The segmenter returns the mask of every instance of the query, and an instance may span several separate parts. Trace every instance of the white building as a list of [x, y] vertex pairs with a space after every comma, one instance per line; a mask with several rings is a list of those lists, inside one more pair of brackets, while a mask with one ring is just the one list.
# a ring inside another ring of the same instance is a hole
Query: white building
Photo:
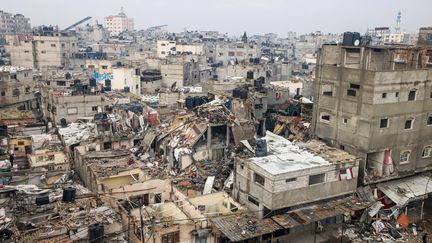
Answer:
[[134, 22], [133, 18], [128, 18], [122, 9], [120, 13], [117, 15], [112, 16], [108, 16], [104, 18], [104, 24], [105, 28], [109, 31], [112, 36], [116, 36], [122, 32], [126, 31], [130, 31], [134, 30]]
[[113, 68], [112, 71], [112, 77], [113, 75], [112, 84], [112, 89], [119, 90], [125, 90], [129, 89], [129, 92], [134, 94], [138, 96], [141, 96], [141, 85], [140, 76], [136, 74], [136, 69], [134, 68], [126, 68], [123, 67], [119, 68]]

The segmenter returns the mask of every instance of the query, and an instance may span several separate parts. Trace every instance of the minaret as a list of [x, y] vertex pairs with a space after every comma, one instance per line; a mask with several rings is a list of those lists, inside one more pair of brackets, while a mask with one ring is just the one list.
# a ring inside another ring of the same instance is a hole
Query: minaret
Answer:
[[401, 11], [399, 10], [397, 14], [396, 22], [396, 26], [395, 29], [396, 33], [400, 33], [401, 16]]

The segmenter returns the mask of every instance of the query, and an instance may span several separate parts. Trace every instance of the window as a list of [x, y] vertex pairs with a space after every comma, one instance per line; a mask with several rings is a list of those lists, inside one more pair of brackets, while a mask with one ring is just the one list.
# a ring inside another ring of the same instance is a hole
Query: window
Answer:
[[166, 46], [166, 44], [162, 43], [161, 46]]
[[31, 88], [27, 86], [25, 89], [25, 93], [28, 93], [26, 94], [30, 93]]
[[78, 113], [78, 111], [77, 107], [70, 107], [72, 108], [67, 108], [67, 114], [69, 115], [73, 115]]
[[180, 231], [176, 231], [174, 232], [169, 233], [165, 234], [162, 234], [161, 237], [162, 243], [175, 243], [180, 242]]
[[330, 121], [330, 115], [326, 114], [322, 114], [324, 115], [321, 115], [321, 119], [326, 121]]
[[254, 198], [252, 196], [248, 196], [248, 201], [256, 205], [257, 206], [259, 206], [259, 202]]
[[47, 52], [45, 51], [41, 51], [42, 54], [45, 54]]
[[254, 173], [254, 182], [258, 183], [259, 184], [264, 186], [265, 178], [262, 176], [256, 173]]
[[17, 145], [18, 144], [20, 146], [24, 146], [24, 141], [18, 141]]
[[428, 119], [427, 120], [427, 125], [432, 125], [432, 115], [429, 115]]
[[12, 93], [12, 96], [15, 97], [19, 96], [20, 94], [20, 93], [19, 89], [14, 89]]
[[395, 95], [395, 97], [399, 97], [399, 92], [396, 92]]
[[348, 118], [343, 118], [342, 120], [343, 124], [347, 124], [348, 122]]
[[52, 44], [49, 46], [53, 47], [56, 47], [56, 44]]
[[165, 51], [161, 51], [161, 54], [165, 54]]
[[382, 93], [382, 98], [386, 98], [387, 97], [387, 93]]
[[349, 96], [353, 96], [354, 98], [356, 95], [356, 90], [348, 89], [347, 92], [348, 97]]
[[413, 127], [413, 123], [414, 119], [410, 118], [411, 119], [407, 119], [405, 122], [404, 129], [412, 129]]
[[297, 180], [296, 178], [290, 178], [285, 180], [286, 183], [293, 182]]
[[388, 128], [388, 118], [384, 118], [380, 120], [380, 128]]
[[430, 94], [430, 98], [432, 98], [432, 91]]
[[333, 94], [333, 92], [331, 91], [325, 91], [324, 90], [323, 95], [328, 96], [332, 96]]
[[401, 153], [400, 158], [400, 162], [401, 164], [405, 163], [409, 163], [410, 151], [405, 151]]
[[408, 101], [414, 101], [416, 98], [416, 90], [411, 90], [409, 93], [408, 97]]
[[162, 201], [162, 197], [160, 193], [154, 195], [154, 199], [155, 203], [161, 203]]
[[93, 106], [92, 109], [92, 111], [98, 111], [98, 106]]
[[422, 158], [427, 158], [431, 157], [432, 153], [432, 146], [425, 146], [423, 149], [422, 154]]
[[319, 175], [315, 175], [309, 176], [309, 185], [312, 185], [322, 183], [325, 181], [325, 174], [317, 174]]
[[351, 82], [350, 87], [352, 89], [360, 89], [360, 85], [358, 84], [352, 84]]
[[1, 91], [0, 95], [3, 96], [5, 96], [5, 91]]

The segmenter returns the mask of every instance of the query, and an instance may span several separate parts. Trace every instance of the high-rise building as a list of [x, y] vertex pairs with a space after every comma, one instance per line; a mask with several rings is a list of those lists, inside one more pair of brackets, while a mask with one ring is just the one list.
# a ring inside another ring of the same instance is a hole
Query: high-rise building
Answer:
[[109, 30], [112, 36], [116, 36], [125, 31], [132, 31], [134, 28], [134, 22], [133, 18], [128, 18], [124, 12], [122, 7], [120, 14], [112, 16], [108, 16], [104, 18], [104, 24], [105, 28]]
[[359, 176], [364, 184], [369, 184], [401, 177], [432, 169], [432, 86], [430, 81], [432, 77], [432, 45], [420, 47], [404, 46], [358, 46], [324, 45], [320, 51], [317, 64], [313, 122], [313, 128], [315, 136], [324, 140], [336, 147], [341, 148], [361, 158]]
[[0, 10], [0, 34], [19, 34], [32, 32], [31, 31], [30, 19], [21, 14], [16, 14], [14, 15], [10, 13]]

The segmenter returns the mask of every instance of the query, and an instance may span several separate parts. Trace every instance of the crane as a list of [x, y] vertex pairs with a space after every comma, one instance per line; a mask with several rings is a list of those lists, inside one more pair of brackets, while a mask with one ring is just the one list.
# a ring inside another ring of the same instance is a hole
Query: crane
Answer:
[[66, 32], [75, 27], [78, 25], [79, 25], [88, 20], [92, 18], [93, 17], [87, 17], [83, 19], [82, 19], [79, 21], [68, 27], [63, 30], [63, 32]]

